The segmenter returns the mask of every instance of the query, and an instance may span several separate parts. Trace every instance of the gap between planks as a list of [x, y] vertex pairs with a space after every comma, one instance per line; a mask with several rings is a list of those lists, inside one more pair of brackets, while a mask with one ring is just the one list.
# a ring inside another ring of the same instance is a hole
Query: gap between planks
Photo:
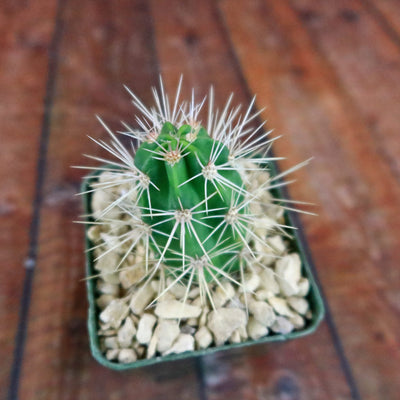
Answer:
[[65, 1], [61, 0], [57, 0], [57, 9], [53, 34], [48, 53], [48, 68], [45, 95], [43, 106], [44, 110], [40, 140], [38, 152], [39, 153], [36, 171], [36, 179], [35, 192], [32, 207], [33, 209], [29, 234], [29, 244], [27, 256], [24, 263], [25, 273], [22, 297], [21, 297], [18, 323], [14, 346], [13, 361], [11, 368], [8, 396], [8, 400], [18, 400], [19, 385], [22, 363], [23, 363], [31, 297], [32, 293], [32, 287], [37, 258], [38, 240], [40, 224], [40, 213], [42, 202], [44, 181], [46, 172], [47, 151], [50, 132], [50, 120], [55, 91], [55, 84], [58, 64], [59, 50], [63, 29], [63, 22], [62, 17]]
[[392, 25], [388, 20], [382, 11], [375, 5], [373, 1], [369, 0], [360, 0], [365, 5], [365, 9], [372, 15], [381, 27], [383, 31], [387, 34], [394, 43], [400, 48], [400, 34]]

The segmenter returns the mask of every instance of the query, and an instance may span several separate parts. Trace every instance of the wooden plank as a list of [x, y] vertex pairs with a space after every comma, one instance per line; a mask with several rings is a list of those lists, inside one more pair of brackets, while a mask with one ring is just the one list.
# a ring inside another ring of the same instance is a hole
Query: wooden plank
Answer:
[[127, 373], [119, 373], [102, 368], [90, 356], [86, 327], [87, 305], [84, 281], [83, 232], [82, 226], [72, 223], [81, 212], [80, 199], [74, 195], [79, 189], [79, 185], [83, 172], [69, 167], [84, 163], [82, 153], [101, 154], [85, 135], [90, 134], [99, 138], [107, 136], [93, 116], [98, 113], [114, 128], [119, 126], [119, 118], [133, 122], [134, 111], [121, 84], [125, 83], [148, 102], [150, 94], [150, 86], [157, 78], [155, 58], [151, 48], [151, 30], [146, 2], [141, 0], [127, 0], [116, 3], [70, 0], [66, 4], [62, 14], [63, 30], [48, 149], [47, 170], [43, 196], [38, 260], [34, 283], [27, 341], [20, 388], [20, 399], [125, 399], [137, 396], [142, 399], [157, 398], [176, 399], [196, 399], [198, 395], [196, 364], [193, 360], [176, 363], [166, 371], [162, 368], [144, 369]]
[[400, 60], [399, 46], [382, 28], [379, 22], [363, 3], [358, 0], [346, 1], [337, 1], [333, 8], [326, 4], [300, 0], [293, 2], [293, 7], [303, 19], [304, 24], [313, 36], [315, 44], [319, 47], [341, 81], [341, 85], [348, 93], [354, 104], [355, 109], [359, 111], [368, 125], [369, 131], [375, 141], [375, 147], [390, 166], [392, 174], [398, 179], [400, 178], [400, 142], [398, 138], [398, 119], [396, 115], [400, 102], [400, 96], [397, 89], [400, 76], [399, 64]]
[[47, 77], [48, 53], [54, 25], [55, 2], [38, 0], [27, 5], [6, 3], [0, 4], [0, 118], [1, 122], [0, 171], [1, 190], [0, 195], [0, 258], [2, 262], [0, 273], [0, 398], [5, 398], [8, 387], [10, 370], [13, 360], [13, 353], [20, 306], [20, 301], [25, 273], [24, 260], [28, 252], [30, 223], [32, 215], [32, 205], [35, 188], [39, 141], [43, 114], [43, 103]]
[[[319, 205], [318, 218], [304, 220], [316, 262], [347, 355], [351, 363], [362, 397], [366, 399], [394, 399], [398, 397], [399, 383], [396, 378], [400, 357], [398, 345], [400, 322], [398, 316], [399, 254], [397, 240], [400, 233], [400, 222], [397, 209], [400, 199], [400, 190], [396, 178], [397, 164], [387, 159], [398, 153], [394, 132], [390, 127], [396, 125], [393, 117], [382, 119], [379, 142], [383, 145], [377, 146], [376, 125], [371, 126], [365, 103], [388, 114], [383, 108], [394, 109], [388, 98], [394, 99], [394, 71], [385, 77], [378, 63], [372, 70], [372, 62], [367, 63], [368, 55], [379, 53], [398, 58], [398, 53], [372, 23], [350, 29], [338, 16], [345, 6], [343, 2], [296, 2], [297, 13], [285, 2], [237, 2], [235, 8], [223, 0], [221, 7], [241, 64], [252, 90], [257, 91], [259, 104], [268, 105], [268, 115], [272, 125], [287, 138], [275, 144], [278, 154], [291, 154], [296, 161], [301, 153], [315, 156], [312, 165], [303, 171], [302, 184], [292, 188], [293, 197], [313, 200]], [[382, 95], [382, 87], [388, 90], [388, 95]], [[371, 21], [364, 14], [359, 20]], [[369, 89], [361, 88], [366, 83]]]
[[338, 367], [335, 351], [329, 340], [330, 335], [326, 324], [323, 324], [315, 335], [288, 342], [265, 346], [259, 345], [241, 352], [222, 353], [218, 355], [205, 357], [204, 362], [206, 395], [209, 400], [214, 400], [225, 398], [236, 400], [245, 399], [346, 399], [352, 398], [347, 385], [337, 371]]
[[373, 15], [381, 24], [387, 31], [394, 41], [398, 44], [400, 43], [400, 15], [399, 17], [400, 7], [399, 2], [395, 0], [363, 0], [363, 2]]
[[[326, 324], [312, 337], [292, 342], [284, 345], [258, 346], [255, 353], [243, 351], [236, 355], [231, 352], [225, 355], [205, 358], [204, 377], [206, 393], [209, 399], [224, 398], [241, 399], [268, 398], [272, 393], [277, 399], [287, 396], [285, 382], [295, 385], [291, 398], [323, 399], [328, 398], [350, 398], [350, 390], [344, 376]], [[221, 106], [229, 93], [234, 90], [236, 101], [246, 103], [250, 100], [237, 69], [221, 24], [214, 3], [210, 1], [199, 2], [191, 1], [186, 2], [154, 1], [152, 5], [153, 18], [156, 34], [156, 46], [160, 60], [160, 68], [164, 75], [168, 91], [173, 92], [180, 73], [185, 75], [187, 87], [193, 85], [200, 95], [205, 94], [210, 84], [214, 83], [218, 97], [217, 102]], [[293, 157], [292, 163], [309, 156], [304, 147], [299, 147], [297, 155], [294, 147], [298, 144], [294, 141], [283, 153]], [[249, 12], [243, 2], [240, 7], [230, 1], [225, 8], [235, 9], [239, 20]], [[306, 200], [311, 200], [306, 191], [298, 192]], [[259, 75], [257, 85], [264, 85]], [[247, 23], [252, 23], [252, 19], [247, 19]], [[249, 29], [242, 26], [242, 30]]]

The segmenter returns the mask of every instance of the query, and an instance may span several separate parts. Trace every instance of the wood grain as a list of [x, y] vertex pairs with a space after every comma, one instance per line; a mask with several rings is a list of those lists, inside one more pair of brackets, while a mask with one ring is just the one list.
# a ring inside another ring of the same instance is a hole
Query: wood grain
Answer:
[[177, 394], [184, 399], [196, 399], [198, 391], [195, 361], [180, 362], [166, 372], [163, 368], [145, 369], [123, 374], [107, 370], [96, 363], [89, 353], [86, 325], [87, 309], [85, 285], [81, 280], [84, 274], [83, 235], [82, 225], [72, 224], [81, 212], [80, 198], [76, 197], [82, 175], [82, 170], [71, 169], [71, 165], [83, 164], [82, 153], [99, 154], [99, 150], [85, 135], [90, 134], [99, 138], [107, 136], [96, 120], [93, 114], [99, 114], [113, 127], [119, 126], [119, 119], [133, 120], [133, 111], [128, 96], [121, 86], [124, 82], [147, 101], [150, 93], [149, 88], [157, 76], [151, 45], [151, 34], [145, 1], [122, 1], [117, 4], [71, 0], [64, 7], [62, 17], [63, 35], [59, 51], [60, 57], [49, 137], [46, 178], [44, 187], [37, 269], [35, 275], [26, 348], [20, 387], [20, 399], [122, 399], [131, 398], [133, 393], [143, 399], [156, 398], [176, 398]]
[[205, 373], [205, 386], [207, 398], [211, 400], [230, 398], [235, 400], [251, 399], [350, 399], [349, 389], [338, 369], [337, 355], [330, 341], [330, 335], [326, 324], [323, 324], [317, 334], [294, 341], [267, 346], [259, 345], [241, 352], [232, 352], [205, 357], [203, 361]]
[[[341, 65], [341, 59], [351, 58], [350, 53], [342, 54], [340, 50], [354, 35], [354, 29], [335, 43], [321, 44], [345, 30], [346, 21], [329, 26], [319, 11], [313, 11], [317, 3], [308, 1], [308, 8], [297, 13], [285, 2], [273, 2], [252, 1], [250, 7], [248, 2], [242, 2], [233, 8], [222, 2], [222, 7], [237, 54], [251, 88], [259, 93], [258, 103], [267, 104], [271, 125], [276, 127], [279, 133], [285, 133], [286, 139], [276, 144], [277, 153], [292, 152], [295, 160], [301, 150], [315, 156], [312, 166], [305, 169], [302, 184], [293, 188], [293, 197], [316, 201], [319, 205], [319, 218], [305, 220], [307, 232], [324, 287], [345, 349], [355, 373], [362, 397], [367, 399], [396, 398], [398, 383], [395, 377], [400, 359], [400, 353], [397, 345], [399, 326], [397, 293], [399, 286], [399, 255], [396, 242], [399, 235], [400, 222], [397, 210], [400, 194], [393, 167], [376, 145], [376, 137], [364, 114], [361, 97], [354, 104], [357, 91], [356, 76], [362, 81], [363, 76], [352, 73], [352, 87]], [[378, 71], [370, 72], [374, 79], [379, 79], [386, 88], [393, 84], [390, 74], [386, 80]], [[311, 21], [316, 15], [321, 21], [308, 31], [304, 28], [304, 20]], [[393, 141], [393, 131], [381, 132], [381, 141], [387, 143]], [[376, 97], [375, 104], [378, 108], [392, 107], [389, 101], [380, 103]], [[323, 11], [338, 15], [332, 4]], [[364, 48], [376, 46], [370, 41], [363, 41]], [[370, 96], [374, 96], [376, 91], [369, 87]], [[375, 41], [383, 34], [375, 32]], [[239, 18], [246, 8], [246, 18]], [[362, 68], [353, 58], [353, 65]], [[389, 149], [395, 153], [397, 144]], [[351, 69], [348, 63], [346, 71]]]
[[372, 14], [372, 18], [379, 24], [382, 26], [382, 27], [397, 45], [400, 45], [400, 20], [399, 11], [400, 7], [398, 1], [394, 0], [363, 0], [363, 4], [368, 11]]
[[0, 273], [0, 397], [5, 399], [13, 356], [20, 304], [25, 273], [24, 260], [28, 252], [29, 242], [29, 232], [32, 215], [32, 203], [34, 198], [39, 141], [41, 129], [48, 63], [48, 53], [54, 25], [55, 1], [39, 1], [26, 5], [8, 2], [0, 3], [0, 118], [1, 122], [0, 169], [1, 190], [0, 195], [0, 258], [2, 262]]
[[[311, 338], [293, 342], [287, 345], [277, 346], [264, 346], [263, 357], [259, 353], [255, 356], [243, 352], [238, 355], [234, 363], [228, 354], [226, 362], [221, 364], [218, 357], [214, 369], [222, 369], [223, 373], [216, 376], [213, 369], [209, 370], [207, 361], [204, 369], [206, 392], [210, 399], [224, 398], [243, 399], [264, 398], [262, 396], [285, 396], [286, 386], [279, 384], [279, 374], [274, 378], [274, 371], [281, 371], [283, 379], [288, 379], [295, 387], [295, 398], [313, 399], [336, 398], [350, 398], [350, 391], [345, 380], [326, 325]], [[206, 93], [210, 84], [214, 84], [218, 96], [217, 101], [221, 107], [230, 92], [234, 89], [236, 102], [248, 104], [250, 100], [237, 69], [215, 7], [212, 1], [201, 2], [189, 1], [178, 6], [178, 2], [157, 1], [152, 3], [153, 18], [156, 36], [156, 47], [158, 51], [161, 71], [164, 73], [166, 86], [171, 93], [181, 72], [188, 77], [189, 85], [195, 82], [197, 91], [202, 95]], [[324, 355], [324, 364], [318, 362], [318, 355], [312, 351], [315, 345]], [[295, 354], [304, 359], [305, 363], [289, 362]], [[229, 8], [241, 12], [240, 8], [229, 3]], [[162, 18], [169, 10], [169, 19]], [[290, 150], [284, 153], [290, 156]]]
[[[334, 69], [340, 81], [340, 85], [345, 89], [353, 103], [353, 108], [361, 114], [374, 141], [376, 150], [386, 161], [398, 181], [400, 180], [400, 161], [398, 157], [400, 150], [400, 143], [398, 139], [398, 119], [396, 115], [400, 102], [400, 95], [397, 90], [400, 77], [400, 56], [397, 45], [361, 1], [337, 1], [334, 6], [306, 0], [295, 0], [291, 6], [303, 17], [302, 23], [309, 30], [314, 42]], [[333, 29], [340, 24], [341, 29]], [[310, 18], [307, 14], [314, 16]]]
[[[0, 154], [0, 223], [0, 254], [3, 264], [0, 275], [0, 399], [6, 396], [25, 272], [22, 266], [31, 246], [38, 254], [31, 300], [26, 345], [19, 384], [19, 399], [47, 400], [114, 399], [209, 399], [252, 400], [397, 399], [400, 387], [398, 372], [400, 361], [400, 251], [397, 246], [400, 235], [400, 150], [399, 131], [400, 31], [399, 6], [396, 0], [338, 0], [330, 3], [307, 0], [239, 0], [233, 1], [123, 0], [116, 2], [81, 0], [58, 1], [62, 11], [58, 22], [56, 1], [5, 1], [0, 4], [0, 118], [2, 122]], [[280, 163], [282, 170], [314, 155], [314, 161], [295, 175], [299, 182], [289, 190], [293, 198], [317, 203], [318, 217], [302, 218], [331, 313], [314, 335], [286, 343], [266, 345], [122, 373], [105, 370], [90, 357], [86, 327], [87, 302], [84, 282], [83, 227], [72, 223], [81, 212], [80, 200], [76, 195], [83, 172], [69, 166], [87, 163], [81, 153], [103, 154], [86, 136], [107, 137], [93, 115], [98, 114], [116, 130], [121, 119], [134, 123], [134, 111], [121, 84], [127, 84], [147, 103], [151, 103], [150, 86], [156, 84], [161, 71], [168, 91], [174, 93], [180, 74], [184, 74], [184, 94], [188, 97], [193, 86], [198, 100], [207, 94], [210, 85], [214, 84], [217, 104], [221, 107], [231, 92], [235, 93], [234, 103], [248, 104], [253, 94], [257, 94], [257, 108], [268, 106], [262, 116], [281, 138], [275, 145], [276, 154], [289, 157]], [[32, 218], [40, 217], [39, 246], [36, 250], [36, 232], [29, 231]], [[44, 170], [44, 186], [37, 172], [38, 159]], [[59, 47], [52, 49], [55, 32], [61, 33]], [[49, 86], [49, 66], [58, 62]]]

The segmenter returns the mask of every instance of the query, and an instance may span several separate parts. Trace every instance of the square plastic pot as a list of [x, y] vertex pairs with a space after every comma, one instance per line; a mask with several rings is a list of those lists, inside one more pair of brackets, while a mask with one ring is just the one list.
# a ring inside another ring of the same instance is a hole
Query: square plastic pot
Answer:
[[[104, 366], [114, 370], [127, 370], [150, 365], [192, 357], [196, 357], [210, 354], [216, 352], [259, 344], [263, 343], [271, 345], [275, 342], [280, 342], [294, 339], [308, 335], [314, 332], [323, 318], [325, 310], [321, 296], [314, 277], [315, 271], [305, 237], [299, 220], [294, 213], [289, 212], [286, 216], [286, 224], [297, 228], [294, 232], [290, 231], [293, 238], [291, 245], [292, 249], [298, 252], [302, 261], [302, 275], [306, 277], [310, 283], [310, 288], [307, 298], [309, 302], [312, 313], [312, 318], [306, 321], [306, 325], [303, 329], [294, 331], [286, 335], [278, 334], [269, 335], [257, 340], [248, 340], [244, 342], [236, 344], [226, 344], [222, 346], [208, 348], [204, 350], [197, 350], [178, 354], [174, 354], [139, 360], [128, 364], [123, 364], [107, 360], [105, 356], [100, 349], [98, 331], [99, 327], [98, 322], [99, 311], [96, 305], [96, 294], [95, 279], [87, 279], [87, 293], [89, 306], [88, 313], [88, 327], [91, 352], [93, 356], [98, 362]], [[82, 185], [82, 192], [86, 192], [90, 189], [90, 185], [103, 170], [100, 168], [88, 176], [84, 181]], [[86, 277], [95, 275], [92, 251], [86, 252]], [[91, 214], [91, 194], [88, 193], [83, 196], [83, 204], [86, 216]], [[276, 190], [272, 192], [276, 198], [288, 198], [287, 193], [283, 190]], [[85, 245], [87, 251], [92, 246], [85, 233]], [[272, 164], [272, 175], [276, 175], [276, 166]], [[91, 221], [89, 217], [86, 221], [89, 225]], [[88, 226], [87, 224], [84, 232], [87, 233]]]

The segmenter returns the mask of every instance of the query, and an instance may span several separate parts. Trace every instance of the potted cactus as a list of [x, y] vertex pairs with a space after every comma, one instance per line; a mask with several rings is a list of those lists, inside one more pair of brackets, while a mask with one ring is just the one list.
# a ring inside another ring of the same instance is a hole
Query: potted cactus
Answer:
[[213, 93], [210, 89], [207, 125], [198, 120], [204, 101], [196, 105], [193, 94], [189, 102], [180, 102], [181, 80], [172, 106], [161, 82], [160, 93], [153, 89], [155, 106], [149, 109], [128, 89], [141, 116], [136, 118], [137, 130], [124, 123], [125, 131], [115, 134], [100, 120], [111, 137], [110, 143], [93, 139], [113, 157], [109, 159], [90, 157], [105, 164], [86, 177], [83, 184], [86, 229], [89, 308], [89, 328], [92, 352], [97, 360], [110, 368], [123, 369], [254, 343], [282, 340], [308, 334], [315, 329], [323, 314], [323, 305], [303, 249], [304, 243], [294, 225], [290, 213], [296, 211], [291, 200], [283, 198], [281, 188], [286, 184], [281, 178], [303, 165], [298, 165], [283, 173], [278, 173], [269, 151], [272, 141], [269, 134], [251, 126], [259, 113], [252, 114], [253, 101], [243, 116], [239, 116], [240, 107], [231, 108], [231, 96], [221, 113], [214, 110]]

